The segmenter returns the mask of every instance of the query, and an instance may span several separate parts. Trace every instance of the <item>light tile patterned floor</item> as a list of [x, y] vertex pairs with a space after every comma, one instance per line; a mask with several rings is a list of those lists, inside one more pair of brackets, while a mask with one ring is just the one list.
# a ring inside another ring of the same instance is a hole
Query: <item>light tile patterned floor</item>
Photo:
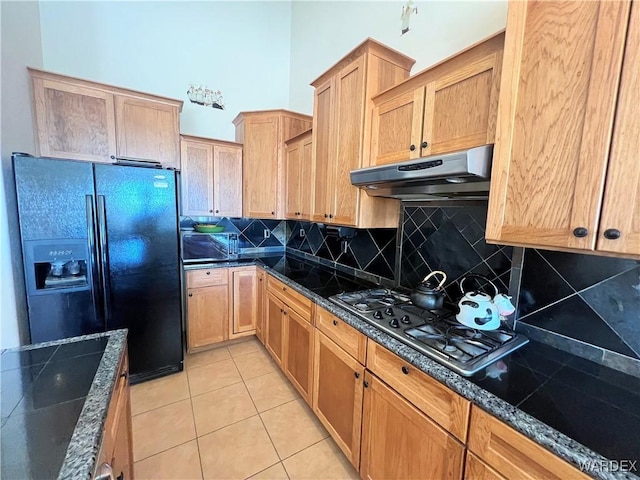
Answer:
[[260, 343], [253, 337], [243, 343], [186, 356], [184, 372], [134, 386], [131, 390], [135, 475], [137, 479], [218, 479], [223, 480], [248, 479], [357, 479], [358, 475], [304, 401], [300, 397]]

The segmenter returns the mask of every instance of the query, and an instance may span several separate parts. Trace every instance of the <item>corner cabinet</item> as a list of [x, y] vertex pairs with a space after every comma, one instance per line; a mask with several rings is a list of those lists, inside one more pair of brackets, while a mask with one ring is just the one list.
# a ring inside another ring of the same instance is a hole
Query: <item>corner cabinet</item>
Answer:
[[602, 253], [640, 258], [640, 206], [637, 200], [640, 193], [640, 163], [637, 156], [640, 145], [640, 109], [636, 98], [640, 89], [640, 4], [628, 0], [615, 2], [603, 1], [584, 2], [578, 1], [550, 2], [513, 1], [509, 3], [504, 59], [486, 236], [490, 242], [592, 253]]
[[312, 163], [312, 130], [307, 130], [301, 134], [286, 141], [286, 156], [285, 165], [286, 175], [285, 190], [286, 194], [285, 209], [285, 216], [287, 219], [300, 220], [310, 220], [314, 195], [313, 186]]
[[242, 217], [242, 145], [235, 143], [199, 137], [182, 135], [181, 140], [181, 161], [182, 165], [181, 180], [181, 214], [187, 216], [213, 216]]
[[176, 100], [29, 68], [33, 89], [35, 126], [37, 151], [39, 155], [51, 157], [110, 163], [114, 161], [112, 157], [159, 161], [164, 168], [180, 169], [179, 142], [179, 116], [183, 102]]
[[243, 178], [243, 216], [248, 218], [285, 219], [285, 162], [284, 141], [297, 135], [311, 128], [313, 119], [309, 116], [285, 110], [268, 110], [265, 111], [241, 112], [233, 121], [235, 128], [235, 140], [244, 145]]
[[229, 338], [232, 339], [255, 334], [259, 310], [259, 297], [258, 293], [259, 283], [255, 265], [230, 269], [230, 280], [232, 287], [231, 297], [232, 312], [229, 325]]
[[315, 186], [314, 206], [311, 217], [313, 221], [366, 228], [387, 227], [398, 227], [399, 202], [395, 200], [370, 197], [356, 187], [351, 185], [350, 170], [372, 166], [369, 151], [371, 127], [372, 96], [399, 83], [408, 77], [414, 60], [371, 39], [367, 39], [311, 84], [315, 87], [313, 127], [313, 158]]
[[474, 45], [455, 55], [413, 76], [404, 82], [374, 98], [375, 106], [372, 117], [371, 157], [374, 165], [379, 165], [420, 158], [425, 156], [456, 151], [494, 143], [504, 39], [504, 31]]

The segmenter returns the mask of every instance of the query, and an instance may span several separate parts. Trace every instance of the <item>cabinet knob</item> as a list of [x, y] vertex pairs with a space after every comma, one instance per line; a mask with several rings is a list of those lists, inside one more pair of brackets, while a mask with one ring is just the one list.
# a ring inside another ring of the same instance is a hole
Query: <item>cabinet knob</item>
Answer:
[[194, 295], [191, 293], [189, 293], [188, 296], [191, 297]]
[[333, 218], [333, 214], [329, 214], [329, 217], [330, 219]]
[[369, 382], [365, 381], [364, 380], [363, 384], [365, 388], [368, 388], [369, 386]]
[[271, 215], [275, 215], [275, 211], [273, 211], [272, 210]]
[[283, 310], [283, 315], [287, 316], [285, 315], [287, 315], [287, 311], [285, 310]]
[[416, 147], [413, 143], [412, 146], [411, 144], [409, 148], [412, 152], [413, 151], [417, 148]]
[[621, 234], [620, 230], [614, 229], [606, 229], [603, 234], [606, 239], [613, 240], [620, 238]]
[[337, 320], [333, 320], [333, 325], [336, 326], [338, 325], [338, 321]]
[[209, 210], [209, 213], [213, 213], [213, 210]]
[[324, 218], [328, 218], [328, 214], [325, 213], [324, 216]]
[[357, 380], [360, 376], [360, 373], [358, 372], [354, 372], [354, 375]]
[[409, 374], [409, 368], [405, 366], [403, 366], [402, 369], [402, 373], [406, 375], [407, 374]]
[[215, 213], [219, 213], [219, 210], [215, 210]]
[[424, 141], [423, 143], [422, 141], [421, 148], [423, 148], [423, 149], [428, 147], [428, 142]]
[[206, 275], [210, 275], [211, 273], [212, 272], [208, 271], [207, 270]]
[[582, 227], [578, 227], [573, 230], [573, 235], [578, 238], [582, 238], [587, 236], [588, 235], [588, 231], [586, 228]]

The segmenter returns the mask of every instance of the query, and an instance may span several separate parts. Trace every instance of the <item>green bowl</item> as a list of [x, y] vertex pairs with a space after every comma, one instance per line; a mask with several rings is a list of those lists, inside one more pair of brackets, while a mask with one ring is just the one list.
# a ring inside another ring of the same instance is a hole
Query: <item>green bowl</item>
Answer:
[[195, 231], [202, 233], [219, 233], [224, 231], [224, 226], [220, 226], [209, 224], [195, 224], [194, 227]]

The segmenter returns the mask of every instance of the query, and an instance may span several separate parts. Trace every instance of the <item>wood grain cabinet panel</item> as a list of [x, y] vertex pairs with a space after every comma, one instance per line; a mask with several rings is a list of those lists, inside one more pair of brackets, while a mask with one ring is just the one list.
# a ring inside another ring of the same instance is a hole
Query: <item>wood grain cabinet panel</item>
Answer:
[[281, 282], [272, 276], [267, 276], [267, 288], [269, 292], [278, 297], [288, 306], [296, 310], [301, 315], [310, 322], [311, 320], [313, 309], [313, 303], [309, 298]]
[[323, 308], [318, 306], [316, 308], [316, 327], [332, 340], [346, 352], [359, 362], [364, 365], [366, 360], [367, 348], [367, 338], [361, 333]]
[[214, 144], [213, 149], [213, 173], [214, 193], [213, 197], [214, 203], [214, 215], [228, 217], [242, 217], [242, 156], [243, 154], [241, 146], [231, 146], [218, 144]]
[[287, 308], [284, 313], [285, 317], [285, 351], [284, 372], [305, 401], [311, 406], [312, 404], [313, 378], [314, 327], [308, 320], [304, 318], [291, 308]]
[[264, 336], [265, 338], [265, 346], [279, 366], [283, 369], [284, 337], [284, 312], [286, 305], [278, 298], [268, 291], [266, 298], [266, 319]]
[[313, 398], [313, 410], [346, 456], [355, 468], [359, 468], [360, 458], [364, 367], [320, 331], [315, 329], [314, 377]]
[[230, 268], [230, 279], [232, 286], [230, 293], [233, 311], [230, 317], [229, 334], [229, 339], [239, 338], [243, 336], [255, 334], [258, 318], [259, 299], [258, 292], [259, 284], [256, 272], [256, 266], [250, 267]]
[[187, 290], [187, 335], [188, 349], [193, 350], [227, 340], [229, 336], [229, 284], [223, 284], [198, 288], [191, 288]]
[[370, 97], [400, 82], [409, 76], [413, 60], [369, 38], [350, 52], [336, 64], [312, 83], [315, 88], [314, 99], [314, 156], [315, 196], [312, 220], [320, 222], [354, 226], [362, 228], [396, 227], [398, 219], [398, 202], [394, 200], [369, 197], [350, 182], [350, 170], [370, 166], [371, 114], [373, 104]]
[[305, 220], [311, 219], [311, 207], [313, 203], [313, 181], [312, 160], [311, 156], [312, 150], [312, 135], [311, 130], [309, 130], [285, 142], [286, 148], [286, 175], [285, 190], [286, 194], [285, 209], [285, 215], [286, 219]]
[[234, 120], [236, 142], [242, 143], [244, 147], [243, 170], [243, 217], [260, 218], [285, 219], [285, 159], [284, 142], [310, 128], [312, 123], [311, 117], [297, 113], [284, 110], [269, 110], [267, 111], [241, 112]]
[[266, 289], [266, 273], [261, 268], [257, 268], [256, 274], [258, 283], [257, 286], [257, 293], [256, 300], [257, 308], [256, 331], [256, 336], [264, 346], [265, 343], [264, 336], [264, 330], [266, 311], [265, 313]]
[[471, 452], [467, 451], [465, 463], [465, 469], [464, 480], [506, 480], [505, 478], [492, 468], [481, 460]]
[[588, 479], [587, 475], [528, 438], [474, 405], [472, 409], [468, 443], [468, 449], [505, 478], [534, 480], [543, 478], [550, 480], [573, 479]]
[[[555, 2], [513, 1], [509, 4], [503, 68], [486, 237], [489, 241], [508, 244], [591, 251], [595, 249], [608, 161], [614, 178], [617, 161], [637, 165], [637, 159], [624, 153], [622, 159], [615, 157], [638, 138], [624, 139], [610, 159], [611, 138], [615, 128], [614, 122], [631, 1]], [[637, 61], [629, 69], [621, 95], [638, 69]], [[625, 111], [623, 104], [619, 104], [623, 131]], [[622, 188], [616, 199], [625, 198], [628, 188]], [[629, 215], [628, 209], [617, 207], [623, 216]], [[628, 53], [633, 58], [637, 40]], [[637, 194], [631, 185], [629, 195]]]
[[367, 371], [365, 375], [364, 406], [362, 436], [362, 455], [360, 473], [362, 479], [462, 479], [464, 446], [448, 433], [373, 375]]
[[461, 441], [465, 441], [469, 423], [470, 401], [465, 399], [450, 389], [370, 339], [368, 346], [367, 359], [367, 368], [370, 370], [437, 423]]

